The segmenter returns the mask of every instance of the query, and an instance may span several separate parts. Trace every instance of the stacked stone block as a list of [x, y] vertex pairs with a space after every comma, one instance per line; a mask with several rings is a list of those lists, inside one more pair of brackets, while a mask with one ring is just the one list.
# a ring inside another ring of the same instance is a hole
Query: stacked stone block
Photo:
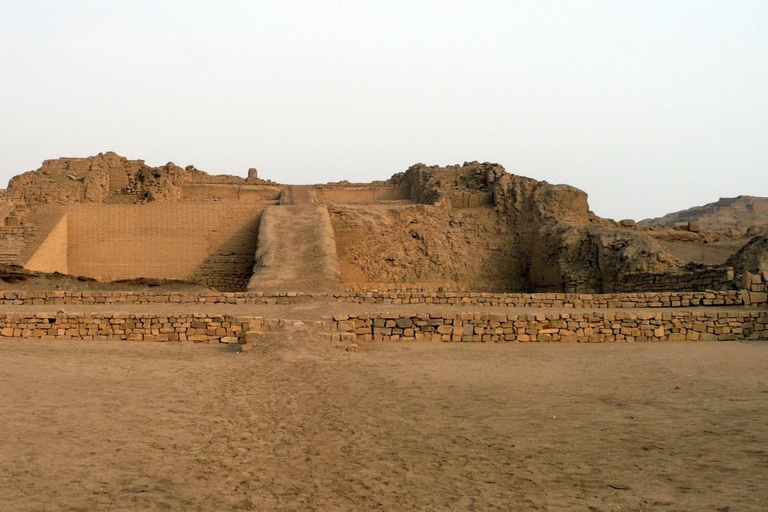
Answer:
[[12, 313], [0, 314], [0, 337], [43, 339], [115, 340], [220, 343], [240, 343], [249, 327], [251, 320], [229, 316], [214, 316], [202, 314], [168, 315], [104, 313], [106, 314], [76, 314], [59, 312], [57, 313]]
[[356, 341], [407, 341], [418, 340], [452, 342], [633, 342], [759, 339], [768, 337], [768, 311], [682, 311], [667, 312], [614, 312], [507, 314], [473, 313], [429, 313], [413, 315], [386, 313], [371, 315], [337, 315], [329, 329], [355, 336]]
[[750, 290], [727, 291], [587, 294], [544, 293], [540, 294], [448, 292], [414, 290], [399, 292], [382, 291], [350, 292], [332, 294], [291, 292], [273, 293], [243, 292], [219, 292], [213, 291], [193, 292], [39, 291], [0, 291], [0, 305], [81, 305], [104, 304], [122, 305], [145, 304], [240, 304], [253, 305], [294, 304], [314, 300], [331, 300], [343, 303], [396, 305], [421, 304], [432, 305], [577, 309], [608, 308], [612, 309], [743, 306], [760, 307], [768, 306], [768, 297], [764, 282]]
[[729, 267], [705, 269], [696, 271], [680, 273], [637, 273], [624, 275], [620, 281], [612, 283], [609, 291], [616, 292], [642, 292], [665, 291], [678, 291], [731, 290], [738, 287], [733, 268]]

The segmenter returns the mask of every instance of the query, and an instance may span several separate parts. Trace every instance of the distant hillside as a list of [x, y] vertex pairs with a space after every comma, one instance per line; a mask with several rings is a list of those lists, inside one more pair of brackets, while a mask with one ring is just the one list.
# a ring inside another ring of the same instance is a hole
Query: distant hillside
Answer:
[[768, 198], [764, 197], [744, 196], [739, 196], [734, 198], [721, 198], [716, 202], [668, 214], [662, 217], [653, 219], [646, 219], [637, 224], [645, 226], [658, 225], [673, 226], [679, 223], [695, 222], [699, 224], [701, 229], [725, 230], [731, 228], [736, 228], [744, 230], [752, 226], [763, 225], [768, 225]]

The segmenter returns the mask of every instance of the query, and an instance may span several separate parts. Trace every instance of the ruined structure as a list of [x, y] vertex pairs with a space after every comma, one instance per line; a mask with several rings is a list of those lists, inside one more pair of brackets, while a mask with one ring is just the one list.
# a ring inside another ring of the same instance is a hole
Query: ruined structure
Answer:
[[[291, 187], [261, 179], [253, 168], [247, 178], [209, 175], [191, 166], [151, 166], [108, 152], [94, 157], [49, 160], [38, 170], [15, 177], [0, 197], [0, 338], [172, 341], [233, 343], [246, 348], [279, 330], [308, 323], [333, 343], [388, 340], [585, 342], [760, 339], [768, 337], [768, 246], [764, 224], [731, 226], [719, 230], [692, 220], [672, 227], [599, 218], [589, 210], [586, 193], [567, 185], [555, 185], [508, 173], [498, 164], [472, 162], [450, 167], [416, 165], [383, 181], [361, 184], [345, 182]], [[732, 218], [748, 218], [729, 209]]]
[[[66, 158], [45, 161], [39, 170], [13, 177], [0, 202], [0, 263], [14, 263], [32, 271], [56, 272], [106, 281], [142, 278], [182, 280], [203, 284], [220, 291], [337, 293], [346, 290], [400, 290], [407, 289], [494, 292], [600, 292], [726, 290], [739, 288], [745, 272], [762, 275], [727, 260], [749, 241], [745, 231], [703, 229], [695, 224], [667, 227], [598, 218], [589, 209], [586, 193], [567, 185], [555, 185], [508, 173], [498, 164], [472, 162], [446, 168], [417, 164], [385, 181], [362, 184], [344, 182], [295, 187], [260, 179], [255, 168], [248, 171], [248, 178], [210, 175], [191, 166], [183, 168], [171, 163], [157, 168], [110, 153], [87, 158]], [[764, 254], [764, 244], [750, 253]]]

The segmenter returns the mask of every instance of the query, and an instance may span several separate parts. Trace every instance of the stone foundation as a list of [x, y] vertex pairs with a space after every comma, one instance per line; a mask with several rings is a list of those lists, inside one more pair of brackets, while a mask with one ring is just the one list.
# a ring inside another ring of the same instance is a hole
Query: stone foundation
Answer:
[[201, 314], [167, 315], [106, 313], [102, 314], [70, 314], [59, 312], [57, 313], [14, 313], [0, 314], [0, 337], [9, 337], [31, 339], [127, 340], [136, 341], [182, 341], [212, 343], [240, 343], [251, 324], [251, 319], [236, 318], [231, 316], [216, 316]]
[[[333, 341], [350, 342], [375, 341], [507, 342], [637, 342], [768, 339], [768, 309], [751, 310], [730, 308], [692, 309], [681, 308], [661, 311], [627, 311], [597, 310], [582, 312], [552, 312], [537, 310], [521, 314], [504, 314], [471, 312], [457, 313], [434, 312], [417, 314], [388, 313], [337, 315], [331, 320], [304, 321]], [[249, 334], [259, 335], [291, 323], [289, 319], [266, 319], [259, 317], [218, 316], [204, 313], [184, 314], [67, 313], [60, 311], [56, 313], [0, 313], [0, 337], [34, 339], [116, 340], [244, 344]]]
[[117, 305], [179, 303], [216, 304], [248, 304], [257, 305], [280, 304], [292, 304], [313, 300], [331, 300], [345, 303], [394, 305], [411, 304], [495, 307], [580, 308], [655, 308], [739, 306], [768, 307], [768, 293], [742, 290], [734, 291], [584, 294], [546, 293], [522, 294], [451, 292], [413, 290], [400, 292], [378, 291], [363, 291], [332, 294], [289, 292], [267, 294], [254, 292], [151, 292], [39, 291], [0, 291], [0, 305], [77, 305], [106, 304]]
[[680, 310], [669, 312], [614, 312], [510, 314], [460, 313], [406, 315], [385, 313], [373, 315], [350, 315], [336, 316], [328, 331], [336, 331], [340, 341], [406, 341], [417, 340], [455, 342], [633, 342], [768, 339], [768, 311], [701, 310], [695, 311]]

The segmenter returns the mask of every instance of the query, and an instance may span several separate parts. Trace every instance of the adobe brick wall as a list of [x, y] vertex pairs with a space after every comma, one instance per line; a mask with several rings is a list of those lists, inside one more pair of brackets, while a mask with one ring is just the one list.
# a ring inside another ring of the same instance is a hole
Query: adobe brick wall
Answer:
[[30, 258], [24, 263], [24, 267], [29, 270], [52, 273], [59, 272], [64, 274], [68, 274], [68, 219], [66, 214], [62, 214], [54, 226], [41, 242]]
[[597, 311], [584, 313], [491, 314], [485, 313], [458, 313], [405, 315], [384, 313], [372, 315], [342, 315], [334, 317], [334, 323], [328, 326], [329, 330], [340, 332], [339, 337], [364, 341], [406, 341], [415, 340], [465, 342], [625, 342], [765, 339], [768, 335], [768, 310], [747, 311], [719, 310], [711, 310], [650, 312], [629, 312]]
[[187, 200], [201, 200], [205, 201], [216, 200], [241, 201], [278, 201], [282, 187], [278, 186], [267, 186], [257, 185], [235, 184], [203, 183], [185, 183], [182, 189], [182, 199]]
[[137, 205], [107, 204], [80, 204], [67, 206], [69, 239], [68, 250], [68, 268], [70, 274], [87, 276], [102, 280], [128, 279], [141, 277], [192, 280], [213, 286], [221, 290], [244, 290], [253, 268], [257, 243], [259, 218], [265, 203], [249, 202], [162, 202]]
[[365, 203], [390, 200], [410, 200], [410, 190], [403, 187], [387, 186], [353, 187], [355, 186], [344, 187], [340, 186], [336, 187], [326, 187], [315, 187], [313, 191], [316, 198], [319, 203]]

